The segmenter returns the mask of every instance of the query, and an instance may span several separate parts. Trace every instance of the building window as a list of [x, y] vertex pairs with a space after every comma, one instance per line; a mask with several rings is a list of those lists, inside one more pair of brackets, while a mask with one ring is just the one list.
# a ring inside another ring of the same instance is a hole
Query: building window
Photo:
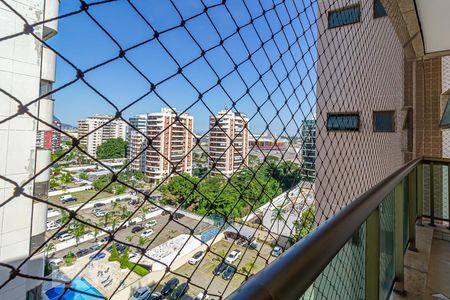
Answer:
[[381, 0], [374, 0], [373, 11], [374, 9], [374, 18], [378, 18], [387, 16], [387, 14], [383, 5], [381, 2]]
[[373, 114], [373, 122], [374, 132], [395, 132], [395, 111], [375, 111]]
[[444, 129], [446, 129], [450, 128], [450, 96], [446, 103], [442, 116], [440, 123], [440, 127]]
[[[48, 93], [52, 92], [53, 88], [52, 87], [52, 82], [47, 81], [45, 80], [41, 80], [40, 83], [40, 88], [39, 95], [40, 97], [47, 94]], [[45, 97], [45, 98], [50, 99], [52, 99], [52, 94], [50, 94]]]
[[327, 130], [332, 131], [359, 131], [360, 118], [358, 113], [332, 113], [334, 114], [329, 113], [327, 117]]
[[360, 6], [358, 5], [354, 5], [345, 8], [333, 11], [328, 12], [328, 28], [334, 28], [350, 24], [356, 23], [360, 21]]

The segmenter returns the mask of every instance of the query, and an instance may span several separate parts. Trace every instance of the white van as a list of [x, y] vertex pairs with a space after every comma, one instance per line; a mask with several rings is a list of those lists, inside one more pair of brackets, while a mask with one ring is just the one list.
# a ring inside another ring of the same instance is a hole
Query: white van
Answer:
[[72, 201], [76, 201], [76, 197], [75, 199], [71, 194], [66, 194], [68, 195], [63, 195], [60, 197], [60, 201], [63, 203], [72, 202]]

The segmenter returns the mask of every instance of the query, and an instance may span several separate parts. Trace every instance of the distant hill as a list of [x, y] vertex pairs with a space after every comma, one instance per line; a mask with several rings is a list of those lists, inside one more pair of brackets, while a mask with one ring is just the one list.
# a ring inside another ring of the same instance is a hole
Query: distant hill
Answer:
[[69, 124], [63, 123], [61, 123], [61, 128], [64, 130], [68, 130], [75, 129], [76, 127]]

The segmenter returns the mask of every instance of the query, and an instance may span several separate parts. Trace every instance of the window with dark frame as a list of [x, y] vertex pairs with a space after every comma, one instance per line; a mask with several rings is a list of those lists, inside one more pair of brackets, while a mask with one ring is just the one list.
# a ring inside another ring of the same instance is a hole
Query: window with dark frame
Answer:
[[373, 131], [376, 132], [395, 132], [395, 111], [374, 111], [373, 116]]
[[327, 117], [327, 122], [326, 126], [328, 131], [359, 131], [360, 120], [359, 113], [329, 113]]
[[374, 9], [374, 18], [379, 18], [387, 16], [387, 14], [383, 5], [381, 2], [381, 0], [374, 0], [373, 11]]
[[361, 5], [357, 4], [340, 9], [328, 12], [328, 27], [329, 29], [351, 24], [358, 23], [360, 20], [360, 6]]

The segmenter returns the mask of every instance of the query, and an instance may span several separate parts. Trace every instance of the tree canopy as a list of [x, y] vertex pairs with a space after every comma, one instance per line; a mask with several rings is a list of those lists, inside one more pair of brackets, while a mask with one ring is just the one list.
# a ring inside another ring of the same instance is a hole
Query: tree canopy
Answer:
[[97, 158], [102, 159], [108, 159], [123, 158], [126, 156], [127, 142], [125, 141], [121, 138], [118, 138], [114, 139], [109, 139], [100, 145], [98, 147], [96, 152], [97, 156]]
[[177, 176], [172, 177], [159, 189], [162, 193], [162, 200], [163, 204], [178, 205], [185, 209], [190, 210], [203, 215], [207, 213], [214, 214], [228, 215], [232, 218], [242, 217], [250, 212], [252, 208], [256, 208], [266, 203], [286, 190], [297, 184], [301, 179], [299, 165], [292, 162], [279, 162], [278, 157], [268, 156], [261, 165], [253, 168], [245, 168], [237, 172], [229, 179], [224, 176], [218, 175], [208, 175], [201, 179], [185, 173]]

